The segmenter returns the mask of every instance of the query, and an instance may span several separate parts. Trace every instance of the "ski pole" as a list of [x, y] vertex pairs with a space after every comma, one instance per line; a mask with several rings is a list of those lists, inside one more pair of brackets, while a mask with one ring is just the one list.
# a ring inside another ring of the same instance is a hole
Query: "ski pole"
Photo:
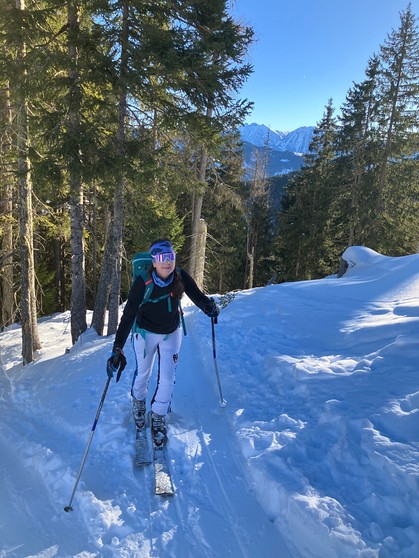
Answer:
[[64, 511], [68, 512], [73, 511], [72, 505], [71, 505], [79, 482], [81, 475], [87, 456], [94, 433], [102, 408], [106, 395], [110, 382], [111, 378], [112, 377], [108, 376], [107, 382], [99, 405], [93, 425], [90, 434], [88, 441], [76, 479], [71, 497], [68, 505], [64, 507]]
[[217, 318], [211, 317], [212, 335], [213, 354], [214, 360], [214, 364], [217, 381], [220, 395], [220, 405], [221, 407], [225, 407], [227, 403], [227, 402], [223, 397], [220, 380], [217, 361], [216, 356], [215, 330], [214, 326], [217, 322]]

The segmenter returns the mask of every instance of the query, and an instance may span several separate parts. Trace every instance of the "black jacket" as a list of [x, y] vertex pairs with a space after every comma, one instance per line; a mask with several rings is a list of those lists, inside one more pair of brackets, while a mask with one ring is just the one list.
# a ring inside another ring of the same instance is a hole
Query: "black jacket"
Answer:
[[[157, 299], [163, 295], [172, 291], [172, 283], [165, 287], [160, 287], [154, 283], [152, 294], [150, 296], [150, 301], [140, 307], [145, 291], [145, 284], [143, 279], [140, 274], [135, 280], [131, 287], [119, 325], [115, 337], [114, 347], [123, 348], [134, 323], [135, 319], [138, 327], [154, 333], [165, 334], [172, 333], [179, 325], [180, 316], [177, 300], [171, 299], [171, 311], [169, 311], [168, 298], [164, 298], [156, 302], [152, 302], [153, 299]], [[182, 269], [176, 268], [180, 275], [184, 285], [186, 294], [194, 303], [198, 307], [205, 312], [209, 312], [213, 305], [213, 301], [201, 291], [194, 280], [187, 272]]]

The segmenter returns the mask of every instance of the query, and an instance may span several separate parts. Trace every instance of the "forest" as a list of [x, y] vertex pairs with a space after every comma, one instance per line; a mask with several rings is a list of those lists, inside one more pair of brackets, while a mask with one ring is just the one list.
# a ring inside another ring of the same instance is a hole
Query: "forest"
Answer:
[[[275, 282], [315, 279], [337, 272], [341, 253], [350, 245], [365, 245], [386, 255], [404, 255], [419, 251], [419, 179], [418, 175], [419, 71], [419, 32], [410, 4], [400, 14], [400, 26], [390, 32], [368, 61], [363, 82], [353, 84], [337, 114], [332, 99], [328, 101], [301, 171], [281, 177], [269, 177], [266, 172], [267, 152], [254, 158], [249, 180], [245, 180], [242, 149], [238, 129], [252, 109], [252, 101], [240, 98], [240, 89], [253, 70], [247, 53], [254, 39], [254, 31], [231, 18], [228, 0], [175, 0], [1, 1], [0, 122], [0, 273], [1, 329], [17, 322], [22, 326], [22, 362], [30, 363], [41, 346], [36, 318], [70, 308], [72, 342], [91, 325], [102, 336], [108, 311], [107, 334], [116, 332], [119, 306], [126, 298], [130, 284], [131, 259], [137, 251], [146, 250], [154, 239], [165, 236], [173, 241], [180, 266], [185, 267], [207, 292], [222, 294]], [[205, 268], [199, 272], [198, 242], [203, 233], [205, 242]], [[86, 322], [87, 308], [93, 310], [92, 324]]]

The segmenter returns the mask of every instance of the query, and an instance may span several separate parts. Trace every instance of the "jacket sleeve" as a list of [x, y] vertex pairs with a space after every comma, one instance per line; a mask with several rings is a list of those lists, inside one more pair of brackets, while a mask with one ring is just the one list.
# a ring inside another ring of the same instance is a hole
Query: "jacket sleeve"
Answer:
[[201, 291], [194, 280], [185, 270], [181, 269], [181, 277], [185, 287], [185, 291], [186, 295], [190, 298], [195, 305], [201, 309], [204, 313], [208, 313], [213, 305], [212, 300]]
[[138, 313], [139, 307], [145, 292], [145, 284], [143, 278], [139, 275], [135, 280], [131, 287], [115, 337], [114, 348], [116, 347], [123, 348], [131, 330]]

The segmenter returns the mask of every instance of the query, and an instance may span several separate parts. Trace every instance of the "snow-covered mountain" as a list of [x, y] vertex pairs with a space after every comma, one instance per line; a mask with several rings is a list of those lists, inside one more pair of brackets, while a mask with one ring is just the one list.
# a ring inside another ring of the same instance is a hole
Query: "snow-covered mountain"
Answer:
[[308, 153], [314, 130], [313, 126], [302, 127], [290, 132], [286, 132], [273, 130], [265, 125], [261, 125], [256, 123], [246, 124], [239, 129], [244, 146], [245, 166], [249, 171], [249, 175], [251, 174], [250, 170], [253, 166], [253, 160], [257, 153], [266, 148], [266, 144], [270, 149], [267, 168], [268, 175], [272, 176], [292, 172], [300, 169], [303, 163], [302, 155]]
[[256, 123], [246, 124], [239, 129], [242, 140], [259, 147], [264, 147], [267, 141], [269, 147], [278, 151], [288, 151], [301, 154], [309, 152], [309, 145], [312, 139], [314, 128], [313, 126], [307, 126], [298, 128], [294, 131], [288, 132], [273, 130], [265, 125], [261, 125]]

